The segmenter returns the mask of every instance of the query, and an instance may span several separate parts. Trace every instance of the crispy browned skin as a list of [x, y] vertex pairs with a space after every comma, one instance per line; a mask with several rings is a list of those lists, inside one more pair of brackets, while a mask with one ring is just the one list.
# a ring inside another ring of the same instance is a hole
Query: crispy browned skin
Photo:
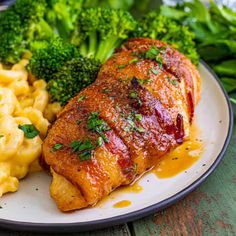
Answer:
[[[199, 75], [196, 69], [186, 57], [163, 42], [149, 39], [140, 38], [130, 40], [109, 59], [102, 67], [95, 82], [72, 99], [59, 115], [55, 123], [49, 131], [43, 145], [43, 161], [50, 166], [53, 177], [51, 188], [51, 194], [61, 211], [67, 211], [81, 208], [96, 204], [101, 199], [106, 196], [117, 187], [131, 183], [137, 176], [157, 164], [159, 159], [171, 149], [182, 143], [189, 134], [189, 129], [194, 113], [195, 106], [200, 98], [201, 82]], [[99, 112], [99, 118], [105, 121], [111, 129], [104, 134], [109, 141], [92, 151], [92, 160], [80, 161], [79, 153], [73, 153], [71, 149], [71, 141], [90, 139], [95, 146], [100, 134], [88, 129], [87, 124], [91, 112]], [[155, 60], [144, 59], [140, 56], [154, 45], [162, 49], [160, 55], [163, 62], [163, 66]], [[61, 149], [51, 152], [52, 147], [59, 143], [64, 145]], [[81, 101], [76, 101], [82, 96], [86, 97]]]

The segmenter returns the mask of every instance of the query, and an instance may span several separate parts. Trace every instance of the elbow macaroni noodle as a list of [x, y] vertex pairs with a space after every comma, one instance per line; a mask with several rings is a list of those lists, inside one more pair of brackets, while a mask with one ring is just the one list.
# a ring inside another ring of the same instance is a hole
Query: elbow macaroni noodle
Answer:
[[[61, 109], [60, 105], [57, 103], [49, 103], [49, 95], [46, 89], [46, 82], [43, 80], [34, 80], [27, 72], [25, 68], [28, 62], [25, 58], [15, 65], [9, 70], [5, 69], [0, 63], [0, 198], [4, 193], [17, 191], [19, 185], [19, 179], [24, 178], [29, 171], [31, 165], [37, 161], [41, 154], [41, 144], [47, 132], [48, 127], [50, 123]], [[25, 124], [32, 124], [39, 130], [40, 134], [31, 139], [26, 138], [22, 130], [18, 128], [18, 125], [23, 125]]]

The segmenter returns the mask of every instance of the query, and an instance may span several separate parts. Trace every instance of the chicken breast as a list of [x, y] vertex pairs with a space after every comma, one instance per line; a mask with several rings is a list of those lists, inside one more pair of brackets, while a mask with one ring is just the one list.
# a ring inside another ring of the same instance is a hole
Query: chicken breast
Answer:
[[185, 56], [165, 43], [145, 38], [130, 39], [109, 59], [102, 65], [95, 82], [82, 91], [68, 103], [58, 117], [56, 121], [49, 131], [43, 145], [43, 156], [41, 161], [44, 166], [50, 167], [53, 179], [50, 189], [51, 195], [56, 202], [59, 209], [63, 211], [68, 211], [82, 208], [93, 205], [106, 196], [119, 186], [129, 184], [144, 172], [157, 164], [161, 157], [188, 138], [189, 130], [194, 114], [195, 107], [200, 98], [201, 86], [201, 80], [198, 72], [193, 64]]

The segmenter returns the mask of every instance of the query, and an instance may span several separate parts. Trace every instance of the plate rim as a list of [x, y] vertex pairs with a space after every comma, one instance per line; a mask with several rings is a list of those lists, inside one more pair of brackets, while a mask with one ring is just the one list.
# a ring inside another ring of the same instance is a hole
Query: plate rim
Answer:
[[162, 210], [182, 199], [194, 190], [207, 179], [210, 174], [212, 174], [221, 161], [226, 151], [231, 139], [233, 129], [234, 121], [234, 115], [232, 106], [229, 97], [222, 84], [220, 80], [213, 70], [201, 59], [200, 63], [206, 68], [216, 81], [220, 87], [221, 91], [222, 91], [227, 103], [229, 115], [229, 126], [226, 139], [222, 148], [219, 154], [216, 158], [212, 165], [196, 180], [191, 184], [174, 195], [160, 202], [154, 204], [145, 208], [128, 213], [106, 219], [96, 220], [84, 222], [62, 223], [35, 223], [19, 221], [15, 221], [3, 219], [0, 218], [0, 226], [3, 228], [17, 231], [44, 232], [61, 232], [61, 233], [89, 231], [108, 227], [113, 226], [120, 224], [125, 223], [139, 219], [151, 214]]

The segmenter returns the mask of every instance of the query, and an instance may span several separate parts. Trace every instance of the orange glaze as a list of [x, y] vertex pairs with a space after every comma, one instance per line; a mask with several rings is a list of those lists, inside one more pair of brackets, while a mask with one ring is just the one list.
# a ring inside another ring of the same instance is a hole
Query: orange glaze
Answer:
[[201, 133], [199, 129], [196, 124], [193, 124], [190, 129], [190, 139], [186, 141], [180, 146], [175, 149], [171, 152], [163, 157], [162, 158], [159, 163], [152, 171], [157, 177], [162, 178], [167, 178], [172, 177], [187, 169], [193, 165], [201, 156], [204, 150], [204, 144], [201, 138]]
[[132, 204], [131, 201], [127, 200], [124, 200], [120, 201], [114, 204], [113, 207], [116, 208], [121, 208], [126, 207]]

